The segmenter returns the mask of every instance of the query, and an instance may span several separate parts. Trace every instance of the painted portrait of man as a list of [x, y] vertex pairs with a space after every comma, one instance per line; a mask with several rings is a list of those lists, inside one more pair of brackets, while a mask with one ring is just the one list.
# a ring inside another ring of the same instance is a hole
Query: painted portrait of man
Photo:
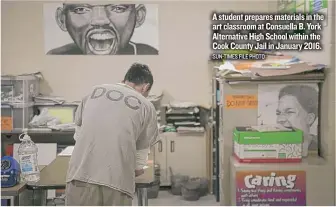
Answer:
[[[159, 50], [149, 44], [138, 42], [133, 42], [132, 39], [138, 28], [142, 28], [146, 21], [147, 10], [145, 4], [124, 4], [102, 3], [64, 3], [55, 10], [55, 21], [62, 32], [68, 33], [71, 38], [72, 42], [49, 49], [46, 53], [49, 55], [157, 55]], [[152, 38], [150, 34], [148, 34], [148, 38]], [[146, 38], [143, 34], [142, 38]]]

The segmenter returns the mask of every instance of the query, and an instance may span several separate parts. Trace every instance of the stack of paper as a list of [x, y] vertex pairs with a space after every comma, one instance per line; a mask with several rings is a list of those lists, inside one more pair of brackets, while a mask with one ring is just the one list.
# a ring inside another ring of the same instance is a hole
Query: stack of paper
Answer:
[[270, 132], [287, 131], [292, 131], [293, 129], [288, 128], [284, 127], [281, 125], [261, 125], [257, 126], [252, 126], [251, 128], [257, 131], [262, 132]]
[[69, 146], [65, 148], [62, 152], [57, 155], [59, 156], [71, 156], [74, 148], [74, 146]]

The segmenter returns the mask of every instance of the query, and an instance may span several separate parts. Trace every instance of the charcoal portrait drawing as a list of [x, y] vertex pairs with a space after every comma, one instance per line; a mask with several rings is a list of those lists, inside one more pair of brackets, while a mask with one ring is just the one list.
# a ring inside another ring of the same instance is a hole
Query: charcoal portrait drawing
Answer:
[[319, 95], [317, 84], [277, 84], [273, 85], [261, 84], [258, 90], [259, 102], [258, 106], [259, 116], [258, 120], [259, 124], [279, 124], [287, 128], [296, 128], [303, 131], [303, 146], [302, 148], [303, 156], [307, 156], [309, 151], [316, 153], [318, 149], [318, 127]]
[[[158, 55], [158, 48], [155, 42], [158, 38], [157, 11], [157, 5], [151, 5], [147, 6], [143, 4], [117, 4], [112, 2], [106, 3], [65, 3], [52, 7], [55, 3], [46, 3], [44, 9], [45, 27], [46, 54], [51, 55]], [[61, 41], [61, 36], [51, 33], [59, 33], [67, 34], [67, 40]], [[156, 11], [151, 11], [152, 15], [148, 17], [149, 9], [154, 9]], [[55, 23], [58, 27], [58, 31], [51, 27]], [[141, 30], [148, 30], [139, 35], [136, 33]], [[46, 31], [51, 28], [54, 31]]]

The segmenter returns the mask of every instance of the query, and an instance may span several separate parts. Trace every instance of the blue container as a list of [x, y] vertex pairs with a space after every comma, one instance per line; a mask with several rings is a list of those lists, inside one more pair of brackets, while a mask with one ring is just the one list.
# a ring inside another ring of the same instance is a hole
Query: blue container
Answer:
[[1, 199], [1, 206], [10, 206], [9, 201], [9, 199]]
[[5, 156], [1, 158], [1, 187], [4, 188], [8, 187], [12, 187], [16, 185], [20, 182], [20, 172], [21, 172], [19, 163], [12, 157], [10, 156]]

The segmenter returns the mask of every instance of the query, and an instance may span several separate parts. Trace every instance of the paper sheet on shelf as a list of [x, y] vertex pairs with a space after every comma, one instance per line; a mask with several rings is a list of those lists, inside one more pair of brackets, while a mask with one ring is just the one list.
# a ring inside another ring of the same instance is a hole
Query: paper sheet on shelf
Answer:
[[261, 67], [251, 68], [251, 70], [252, 72], [260, 76], [265, 76], [263, 77], [271, 76], [275, 76], [290, 75], [299, 74], [305, 72], [309, 72], [321, 69], [326, 66], [320, 65], [314, 65], [306, 63], [294, 63], [292, 64], [287, 64], [283, 66], [283, 69], [279, 68], [278, 67], [275, 71], [272, 67], [272, 64], [265, 64], [261, 65], [264, 67], [260, 68]]
[[62, 152], [57, 155], [59, 156], [71, 156], [74, 148], [74, 146], [69, 146], [65, 148]]
[[[65, 148], [62, 152], [57, 155], [59, 156], [71, 156], [74, 148], [74, 146], [69, 146]], [[147, 166], [144, 166], [143, 168], [144, 170], [150, 167]]]
[[251, 126], [251, 128], [259, 132], [273, 132], [288, 131], [292, 131], [292, 129], [286, 128], [281, 125], [277, 125], [279, 124], [275, 125], [263, 125], [255, 126]]

